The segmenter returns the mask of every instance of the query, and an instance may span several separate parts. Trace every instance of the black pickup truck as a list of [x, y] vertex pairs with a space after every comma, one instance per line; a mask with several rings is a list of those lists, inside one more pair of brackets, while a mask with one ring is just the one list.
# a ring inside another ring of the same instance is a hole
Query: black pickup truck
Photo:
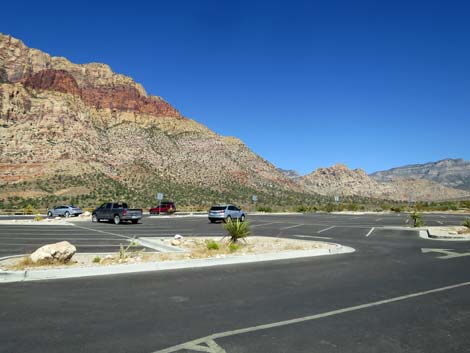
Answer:
[[123, 202], [113, 203], [105, 203], [95, 209], [92, 213], [92, 222], [99, 222], [100, 220], [104, 220], [113, 221], [116, 225], [124, 221], [129, 221], [135, 224], [141, 220], [142, 216], [142, 209], [130, 209], [127, 204]]

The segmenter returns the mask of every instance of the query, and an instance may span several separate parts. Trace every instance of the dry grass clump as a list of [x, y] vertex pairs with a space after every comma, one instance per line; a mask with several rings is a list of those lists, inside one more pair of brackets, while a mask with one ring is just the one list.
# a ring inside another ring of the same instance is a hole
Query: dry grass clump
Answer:
[[10, 270], [24, 270], [30, 268], [35, 268], [49, 266], [57, 266], [72, 265], [76, 263], [77, 262], [72, 261], [68, 261], [66, 262], [52, 259], [48, 260], [40, 260], [36, 262], [33, 262], [30, 257], [31, 256], [26, 256], [22, 258], [17, 262], [11, 265], [5, 266]]

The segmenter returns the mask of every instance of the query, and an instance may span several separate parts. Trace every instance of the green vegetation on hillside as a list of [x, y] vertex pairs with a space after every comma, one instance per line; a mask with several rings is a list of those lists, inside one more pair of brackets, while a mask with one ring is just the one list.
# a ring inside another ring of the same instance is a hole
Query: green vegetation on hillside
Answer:
[[[176, 203], [178, 210], [205, 211], [212, 205], [218, 203], [234, 203], [249, 211], [294, 211], [298, 212], [371, 211], [439, 211], [465, 209], [470, 209], [470, 201], [434, 202], [421, 202], [413, 204], [370, 199], [350, 196], [341, 197], [341, 202], [335, 203], [331, 197], [286, 191], [276, 187], [266, 188], [259, 190], [234, 183], [228, 183], [212, 188], [180, 184], [170, 178], [154, 179], [149, 172], [149, 179], [145, 180], [143, 174], [133, 174], [130, 169], [127, 174], [132, 176], [125, 180], [111, 178], [101, 173], [87, 174], [78, 176], [60, 175], [12, 184], [3, 187], [4, 191], [12, 194], [24, 192], [44, 193], [44, 196], [28, 197], [11, 196], [0, 200], [0, 209], [15, 209], [30, 214], [36, 213], [36, 210], [42, 209], [63, 203], [70, 203], [86, 209], [94, 208], [104, 202], [112, 200], [116, 201], [120, 200], [128, 202], [132, 206], [146, 209], [157, 204], [156, 193], [160, 192], [164, 194], [165, 198]], [[252, 203], [252, 195], [257, 195], [257, 204]]]

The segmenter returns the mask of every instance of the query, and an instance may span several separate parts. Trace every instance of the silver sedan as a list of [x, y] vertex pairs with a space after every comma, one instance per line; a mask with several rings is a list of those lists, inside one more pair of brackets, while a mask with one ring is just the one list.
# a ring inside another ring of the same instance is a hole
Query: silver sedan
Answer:
[[57, 206], [53, 208], [48, 209], [47, 213], [48, 217], [60, 216], [67, 217], [73, 216], [77, 216], [83, 213], [82, 208], [71, 205], [60, 205], [62, 206]]

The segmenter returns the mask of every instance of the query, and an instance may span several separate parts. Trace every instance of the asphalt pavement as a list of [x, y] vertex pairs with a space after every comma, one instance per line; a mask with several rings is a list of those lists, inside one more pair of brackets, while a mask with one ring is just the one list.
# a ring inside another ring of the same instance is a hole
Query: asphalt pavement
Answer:
[[[10, 353], [21, 352], [201, 352], [235, 353], [248, 352], [362, 352], [467, 352], [470, 344], [470, 278], [468, 271], [470, 260], [470, 243], [434, 241], [420, 238], [416, 231], [404, 229], [408, 216], [401, 214], [379, 215], [362, 215], [309, 214], [285, 216], [273, 215], [250, 216], [253, 234], [334, 242], [356, 248], [356, 252], [350, 254], [217, 267], [47, 281], [0, 284], [0, 352]], [[223, 235], [221, 224], [210, 224], [204, 217], [183, 218], [146, 218], [139, 225], [117, 225], [102, 223], [75, 222], [77, 226], [0, 226], [0, 249], [7, 252], [24, 251], [30, 248], [9, 248], [9, 242], [18, 241], [18, 237], [36, 239], [54, 238], [66, 235], [79, 240], [78, 247], [98, 241], [108, 244], [107, 239], [117, 242], [138, 236], [209, 235]], [[441, 214], [425, 215], [427, 225], [459, 225], [465, 217]], [[437, 250], [446, 248], [457, 256], [444, 259]]]

